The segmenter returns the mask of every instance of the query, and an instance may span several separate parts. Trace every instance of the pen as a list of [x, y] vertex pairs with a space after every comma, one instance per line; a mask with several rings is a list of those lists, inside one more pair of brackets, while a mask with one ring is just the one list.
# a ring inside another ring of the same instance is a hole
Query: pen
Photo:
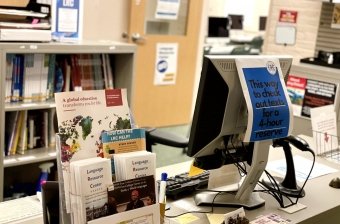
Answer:
[[166, 186], [167, 177], [167, 173], [162, 173], [161, 176], [161, 178], [159, 190], [159, 203], [165, 203]]

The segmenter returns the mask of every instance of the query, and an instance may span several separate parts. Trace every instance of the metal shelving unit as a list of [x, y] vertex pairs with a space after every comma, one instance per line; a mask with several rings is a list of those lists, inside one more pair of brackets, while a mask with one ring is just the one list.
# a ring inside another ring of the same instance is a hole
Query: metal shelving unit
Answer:
[[115, 88], [127, 88], [128, 98], [130, 106], [133, 93], [134, 57], [136, 50], [136, 46], [132, 44], [104, 41], [106, 42], [94, 41], [84, 41], [80, 43], [0, 43], [0, 70], [2, 75], [0, 77], [0, 99], [3, 99], [3, 103], [0, 103], [0, 147], [2, 151], [0, 154], [0, 201], [3, 201], [5, 181], [6, 169], [14, 169], [19, 166], [32, 164], [33, 166], [40, 162], [55, 160], [56, 156], [55, 148], [43, 148], [30, 150], [24, 155], [4, 156], [5, 138], [5, 117], [6, 113], [13, 111], [47, 109], [56, 107], [54, 101], [50, 101], [35, 103], [4, 103], [6, 84], [5, 76], [6, 72], [6, 55], [12, 53], [28, 54], [29, 53], [46, 53], [61, 54], [102, 53], [109, 54], [113, 67], [114, 80]]

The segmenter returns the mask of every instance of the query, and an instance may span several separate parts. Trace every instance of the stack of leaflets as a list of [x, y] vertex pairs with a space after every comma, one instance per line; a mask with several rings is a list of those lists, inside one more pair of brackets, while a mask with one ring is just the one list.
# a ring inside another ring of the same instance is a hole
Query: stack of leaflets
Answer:
[[[146, 151], [145, 129], [131, 129], [130, 111], [127, 102], [126, 89], [111, 89], [109, 90], [97, 90], [55, 93], [58, 122], [58, 143], [57, 147], [60, 151], [61, 174], [64, 187], [65, 203], [66, 211], [71, 214], [72, 223], [118, 223], [122, 222], [127, 223], [143, 220], [147, 223], [159, 223], [159, 205], [156, 198], [156, 183], [155, 179], [156, 161], [156, 154]], [[115, 172], [118, 180], [112, 183]]]
[[153, 175], [155, 175], [156, 165], [156, 154], [146, 151], [139, 151], [135, 152], [123, 153], [114, 155], [115, 177], [116, 181], [120, 181], [125, 180]]
[[105, 131], [127, 129], [131, 128], [130, 112], [127, 100], [127, 94], [126, 89], [111, 89], [107, 90], [96, 90], [72, 92], [63, 92], [55, 94], [56, 109], [58, 121], [59, 138], [58, 147], [60, 151], [60, 156], [62, 172], [62, 180], [64, 184], [66, 210], [69, 214], [71, 212], [70, 205], [70, 163], [79, 160], [97, 157], [103, 157], [103, 148], [101, 140], [101, 134]]
[[96, 158], [91, 158], [72, 162], [70, 167], [71, 173], [71, 184], [70, 188], [71, 194], [71, 205], [73, 221], [74, 224], [81, 223], [85, 223], [88, 221], [108, 215], [107, 204], [108, 200], [107, 193], [107, 188], [112, 184], [111, 171], [111, 167], [110, 160], [105, 158], [95, 157]]

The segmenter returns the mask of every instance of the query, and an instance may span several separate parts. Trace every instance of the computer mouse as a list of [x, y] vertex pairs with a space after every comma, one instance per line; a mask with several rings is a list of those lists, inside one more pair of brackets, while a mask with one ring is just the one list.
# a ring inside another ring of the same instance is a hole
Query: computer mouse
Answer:
[[334, 178], [330, 181], [329, 186], [331, 186], [331, 187], [340, 189], [340, 178], [339, 177], [335, 177], [337, 178]]

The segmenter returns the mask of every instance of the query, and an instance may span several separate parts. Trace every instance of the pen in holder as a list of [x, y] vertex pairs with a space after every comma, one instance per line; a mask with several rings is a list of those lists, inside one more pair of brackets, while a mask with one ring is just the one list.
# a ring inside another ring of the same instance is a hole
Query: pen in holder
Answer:
[[166, 202], [166, 189], [167, 173], [162, 173], [161, 175], [161, 179], [159, 187], [159, 195], [160, 213], [160, 220], [162, 224], [164, 221], [165, 210]]

